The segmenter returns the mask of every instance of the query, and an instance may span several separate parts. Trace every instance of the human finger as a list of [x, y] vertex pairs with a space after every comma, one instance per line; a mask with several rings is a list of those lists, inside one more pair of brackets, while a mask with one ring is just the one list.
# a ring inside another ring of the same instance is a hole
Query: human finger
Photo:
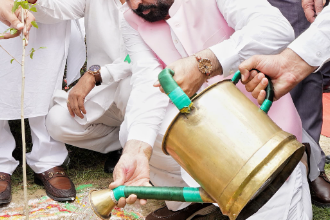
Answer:
[[78, 103], [79, 111], [83, 113], [84, 114], [86, 114], [86, 111], [84, 105], [84, 98], [82, 97], [78, 97]]
[[265, 90], [261, 90], [258, 96], [257, 100], [260, 105], [262, 105], [262, 104], [264, 101], [266, 97], [266, 91]]
[[29, 34], [30, 30], [32, 27], [32, 22], [35, 21], [35, 18], [32, 13], [28, 12], [27, 14], [26, 21], [26, 27], [24, 31], [24, 34], [27, 40], [28, 43], [29, 38]]
[[255, 80], [254, 79], [258, 73], [258, 71], [256, 70], [251, 70], [250, 73], [249, 78], [245, 80], [246, 81], [241, 83], [246, 84], [248, 84], [251, 80]]
[[67, 100], [67, 107], [69, 112], [72, 117], [76, 116], [75, 115], [72, 109], [71, 108], [70, 102], [71, 101]]
[[239, 69], [241, 73], [241, 78], [243, 83], [247, 83], [245, 82], [249, 79], [251, 72], [252, 69], [257, 69], [258, 61], [258, 55], [255, 55], [241, 63], [239, 66]]
[[129, 204], [134, 204], [137, 200], [137, 196], [133, 194], [131, 195], [126, 199], [126, 203]]
[[[120, 166], [120, 164], [117, 164], [114, 170], [114, 182], [112, 182], [109, 186], [110, 189], [113, 189], [118, 187], [119, 186], [124, 185], [125, 181], [125, 176], [124, 171]], [[121, 161], [117, 162], [120, 163], [120, 162]]]
[[83, 117], [82, 113], [81, 113], [79, 108], [77, 99], [76, 98], [72, 98], [70, 101], [71, 107], [76, 116], [81, 117], [79, 118], [83, 118]]
[[323, 9], [323, 4], [324, 6], [323, 1], [324, 0], [314, 0], [314, 6], [316, 15], [318, 15]]
[[21, 22], [19, 18], [21, 17], [16, 15], [20, 14], [20, 12], [18, 13], [14, 13], [8, 12], [10, 13], [6, 13], [5, 18], [6, 16], [6, 21], [9, 22], [10, 25], [8, 25], [12, 28], [14, 28], [20, 31], [23, 30], [24, 26]]
[[165, 93], [164, 89], [163, 89], [161, 85], [159, 88], [162, 93]]
[[153, 85], [155, 87], [160, 87], [161, 85], [158, 79]]
[[266, 88], [268, 84], [268, 80], [267, 78], [263, 78], [259, 84], [257, 86], [251, 93], [253, 97], [257, 99], [259, 95], [260, 92]]
[[314, 22], [315, 18], [315, 12], [314, 5], [308, 1], [304, 1], [303, 0], [302, 5], [305, 15], [306, 19], [311, 23]]
[[21, 31], [17, 31], [15, 34], [7, 33], [0, 35], [0, 39], [8, 39], [16, 37], [20, 35]]
[[265, 79], [265, 75], [261, 73], [258, 73], [252, 80], [245, 85], [246, 89], [248, 92], [252, 92], [259, 84], [262, 80], [264, 77]]
[[117, 204], [117, 207], [122, 208], [124, 208], [126, 204], [126, 199], [124, 198], [120, 198]]

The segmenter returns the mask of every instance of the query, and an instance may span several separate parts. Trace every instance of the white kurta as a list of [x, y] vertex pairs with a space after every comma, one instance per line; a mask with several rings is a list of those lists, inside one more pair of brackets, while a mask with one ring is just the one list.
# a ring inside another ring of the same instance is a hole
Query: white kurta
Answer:
[[[50, 101], [55, 89], [61, 89], [62, 85], [62, 80], [70, 43], [71, 21], [66, 21], [50, 25], [38, 23], [40, 29], [32, 28], [30, 34], [29, 44], [26, 49], [27, 53], [25, 68], [25, 96], [24, 105], [25, 117], [28, 118], [46, 115], [48, 113]], [[17, 62], [10, 63], [11, 57], [4, 51], [0, 49], [0, 64], [1, 68], [0, 73], [0, 120], [6, 120], [19, 119], [21, 116], [21, 67]], [[8, 40], [1, 41], [1, 45], [11, 54], [20, 61], [22, 52], [22, 41], [20, 37]], [[31, 48], [37, 49], [31, 60], [29, 54]], [[74, 62], [78, 62], [84, 61], [84, 57], [76, 57]], [[0, 26], [0, 33], [8, 27], [1, 23]], [[45, 47], [47, 48], [37, 50], [40, 47]]]
[[[37, 6], [38, 12], [34, 15], [39, 22], [50, 24], [65, 20], [78, 19], [84, 17], [85, 21], [86, 42], [87, 46], [87, 66], [96, 65], [101, 65], [102, 85], [94, 88], [90, 94], [84, 100], [90, 104], [85, 104], [87, 112], [83, 120], [77, 117], [74, 118], [78, 123], [84, 126], [91, 123], [100, 118], [109, 108], [115, 100], [115, 95], [118, 84], [121, 80], [131, 76], [131, 67], [128, 63], [124, 61], [127, 54], [124, 42], [121, 34], [120, 21], [122, 15], [118, 8], [122, 7], [122, 3], [118, 0], [101, 0], [96, 2], [89, 0], [39, 0]], [[66, 101], [68, 94], [63, 91], [58, 91], [54, 94], [53, 105], [58, 104], [67, 109]], [[116, 83], [117, 86], [111, 85]], [[94, 106], [91, 108], [87, 107]]]

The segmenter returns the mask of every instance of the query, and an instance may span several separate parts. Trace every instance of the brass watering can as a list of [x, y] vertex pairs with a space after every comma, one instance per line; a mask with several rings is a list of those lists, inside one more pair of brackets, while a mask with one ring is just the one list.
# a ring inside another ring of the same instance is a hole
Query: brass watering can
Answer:
[[209, 87], [192, 99], [193, 103], [172, 78], [174, 74], [173, 70], [165, 69], [159, 74], [159, 80], [163, 88], [173, 102], [182, 111], [173, 120], [166, 133], [163, 140], [163, 150], [165, 154], [170, 154], [203, 188], [153, 187], [147, 187], [121, 186], [113, 190], [90, 191], [90, 205], [96, 215], [103, 219], [109, 219], [112, 211], [120, 198], [134, 194], [141, 199], [153, 199], [173, 201], [208, 203], [217, 202], [222, 212], [232, 220], [245, 220], [260, 209], [276, 192], [290, 175], [302, 157], [304, 150], [303, 145], [296, 140], [295, 136], [281, 130], [266, 114], [272, 104], [273, 96], [271, 81], [267, 89], [267, 97], [260, 109], [235, 87], [240, 78], [240, 72], [236, 73], [232, 80], [225, 80]]
[[159, 74], [159, 80], [165, 92], [181, 112], [173, 120], [164, 136], [162, 147], [165, 154], [171, 155], [192, 178], [197, 181], [200, 185], [218, 204], [223, 214], [227, 215], [231, 220], [247, 218], [256, 212], [271, 198], [287, 179], [303, 156], [304, 148], [302, 144], [297, 141], [295, 136], [282, 130], [268, 117], [267, 113], [273, 101], [273, 89], [270, 79], [267, 89], [267, 97], [260, 109], [245, 96], [235, 85], [241, 78], [240, 72], [236, 73], [232, 80], [225, 80], [210, 86], [195, 97], [191, 101], [173, 79], [174, 71], [166, 69]]

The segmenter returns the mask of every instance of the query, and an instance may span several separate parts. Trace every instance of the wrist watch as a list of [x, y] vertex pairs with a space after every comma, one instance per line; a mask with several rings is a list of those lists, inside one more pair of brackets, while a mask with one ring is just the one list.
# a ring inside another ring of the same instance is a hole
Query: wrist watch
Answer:
[[101, 67], [100, 65], [94, 65], [90, 66], [90, 67], [87, 72], [93, 75], [95, 79], [95, 85], [97, 86], [101, 85], [102, 81], [102, 78], [100, 73]]
[[211, 75], [212, 70], [213, 68], [212, 63], [209, 59], [205, 58], [201, 58], [201, 57], [194, 54], [195, 57], [198, 63], [198, 68], [201, 73], [205, 75], [209, 78]]

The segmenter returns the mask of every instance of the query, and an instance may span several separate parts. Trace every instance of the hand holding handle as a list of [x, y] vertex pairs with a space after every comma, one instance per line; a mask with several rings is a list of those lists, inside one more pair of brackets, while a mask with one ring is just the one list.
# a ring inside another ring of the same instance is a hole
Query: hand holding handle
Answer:
[[174, 79], [173, 78], [174, 74], [175, 74], [173, 70], [169, 69], [165, 69], [159, 74], [158, 79], [161, 85], [165, 92], [169, 97], [174, 104], [180, 111], [182, 113], [190, 113], [193, 104], [190, 99], [178, 85]]
[[[267, 75], [266, 77], [268, 80], [268, 84], [266, 90], [266, 96], [265, 100], [261, 106], [260, 105], [260, 109], [264, 111], [267, 114], [273, 102], [274, 98], [274, 91], [273, 84], [271, 80]], [[234, 75], [232, 79], [232, 82], [236, 85], [241, 78], [241, 74], [240, 71], [237, 71]]]

